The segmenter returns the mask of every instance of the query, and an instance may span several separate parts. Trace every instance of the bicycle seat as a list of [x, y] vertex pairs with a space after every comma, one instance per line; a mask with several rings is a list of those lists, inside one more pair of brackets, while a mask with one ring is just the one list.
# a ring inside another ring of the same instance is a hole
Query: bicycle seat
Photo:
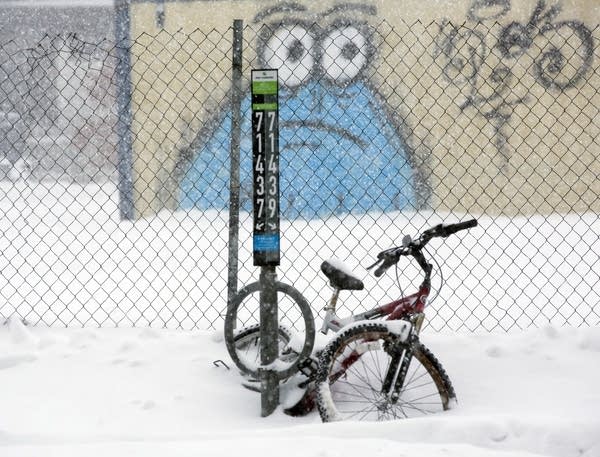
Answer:
[[340, 290], [364, 290], [364, 283], [359, 279], [353, 276], [348, 272], [343, 270], [340, 265], [335, 265], [339, 262], [332, 259], [328, 261], [324, 261], [321, 265], [321, 270], [327, 277], [330, 281], [331, 286]]

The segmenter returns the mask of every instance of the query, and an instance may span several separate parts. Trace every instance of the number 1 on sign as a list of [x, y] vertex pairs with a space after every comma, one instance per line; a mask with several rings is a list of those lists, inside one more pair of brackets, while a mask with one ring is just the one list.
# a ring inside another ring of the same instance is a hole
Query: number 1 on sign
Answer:
[[262, 147], [262, 135], [259, 131], [255, 136], [257, 141], [257, 145], [258, 151], [259, 154], [263, 152]]
[[275, 137], [274, 133], [269, 133], [270, 144], [271, 146], [271, 151], [274, 151], [275, 149]]

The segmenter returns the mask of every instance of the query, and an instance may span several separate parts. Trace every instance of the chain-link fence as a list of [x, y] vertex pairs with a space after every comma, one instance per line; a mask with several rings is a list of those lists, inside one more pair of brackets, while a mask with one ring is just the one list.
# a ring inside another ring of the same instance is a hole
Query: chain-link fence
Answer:
[[[241, 197], [239, 267], [240, 286], [258, 278], [251, 256], [251, 153], [249, 75], [252, 68], [279, 68], [280, 112], [282, 255], [279, 277], [304, 293], [318, 315], [331, 291], [319, 269], [321, 261], [334, 256], [348, 263], [364, 280], [367, 291], [343, 294], [341, 313], [365, 309], [398, 297], [397, 279], [406, 293], [418, 283], [418, 267], [405, 263], [378, 281], [363, 268], [381, 251], [435, 223], [479, 218], [480, 227], [432, 244], [429, 257], [437, 261], [433, 285], [438, 292], [427, 313], [432, 329], [505, 330], [546, 324], [600, 325], [600, 142], [600, 69], [597, 42], [600, 31], [577, 21], [548, 22], [532, 26], [489, 24], [456, 25], [446, 21], [395, 25], [347, 20], [326, 27], [307, 22], [244, 27], [241, 141]], [[12, 42], [0, 45], [0, 313], [4, 318], [16, 314], [33, 324], [220, 328], [226, 306], [230, 162], [232, 128], [231, 91], [232, 29], [145, 33], [125, 44], [85, 42], [73, 35], [45, 37], [32, 49], [20, 49]], [[280, 315], [296, 326], [299, 315], [284, 299]], [[124, 54], [127, 58], [127, 78], [122, 73]]]

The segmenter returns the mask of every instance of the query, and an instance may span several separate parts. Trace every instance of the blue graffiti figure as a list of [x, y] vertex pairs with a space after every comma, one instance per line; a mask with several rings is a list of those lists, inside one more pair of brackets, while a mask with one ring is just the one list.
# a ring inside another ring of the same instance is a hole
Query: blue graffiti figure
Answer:
[[[284, 35], [273, 34], [282, 49], [263, 51], [266, 67], [279, 68], [279, 78], [285, 84], [280, 88], [279, 123], [281, 213], [284, 218], [322, 218], [333, 214], [377, 212], [415, 209], [413, 169], [407, 158], [406, 147], [395, 125], [391, 122], [380, 100], [360, 75], [359, 69], [367, 63], [367, 53], [360, 51], [364, 41], [356, 28], [347, 26], [342, 32], [330, 33], [325, 40], [329, 49], [334, 48], [334, 55], [323, 53], [321, 65], [330, 62], [330, 71], [314, 74], [314, 56], [309, 52], [314, 40], [298, 25], [291, 29], [284, 27]], [[231, 113], [225, 113], [205, 143], [199, 148], [180, 182], [180, 207], [185, 208], [212, 209], [227, 208], [229, 201], [229, 166]], [[252, 173], [251, 101], [249, 95], [242, 101], [241, 156], [242, 210], [251, 211]], [[286, 61], [293, 63], [294, 68], [286, 67]]]

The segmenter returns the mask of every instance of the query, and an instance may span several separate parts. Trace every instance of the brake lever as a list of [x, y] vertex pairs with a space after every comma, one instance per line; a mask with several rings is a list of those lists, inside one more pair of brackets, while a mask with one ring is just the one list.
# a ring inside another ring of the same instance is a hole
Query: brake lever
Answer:
[[370, 270], [372, 269], [383, 261], [383, 258], [379, 258], [376, 262], [371, 265], [367, 267], [366, 266], [366, 270]]

